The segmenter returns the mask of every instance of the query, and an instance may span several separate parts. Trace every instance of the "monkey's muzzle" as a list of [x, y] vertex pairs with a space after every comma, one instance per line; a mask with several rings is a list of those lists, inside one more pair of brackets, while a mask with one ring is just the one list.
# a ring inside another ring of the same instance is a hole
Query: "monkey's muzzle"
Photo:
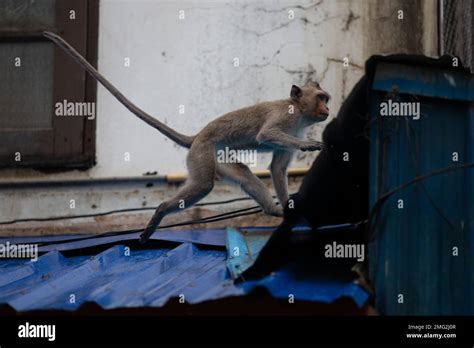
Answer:
[[320, 114], [319, 117], [322, 121], [325, 121], [329, 116], [329, 114]]

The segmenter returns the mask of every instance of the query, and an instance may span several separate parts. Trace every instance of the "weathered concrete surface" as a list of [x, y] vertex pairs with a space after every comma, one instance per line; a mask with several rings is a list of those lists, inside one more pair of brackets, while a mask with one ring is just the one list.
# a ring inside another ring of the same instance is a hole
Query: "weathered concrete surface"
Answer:
[[[71, 216], [105, 212], [118, 209], [149, 207], [156, 207], [165, 199], [170, 197], [178, 191], [180, 185], [172, 184], [166, 184], [150, 187], [145, 184], [123, 184], [117, 185], [109, 184], [102, 187], [66, 187], [27, 189], [5, 189], [0, 191], [0, 203], [1, 221], [26, 218], [43, 218], [59, 216]], [[144, 228], [151, 217], [153, 210], [146, 210], [130, 213], [120, 213], [98, 217], [41, 222], [37, 221], [0, 225], [0, 236], [71, 234], [81, 233], [90, 234]], [[239, 209], [255, 206], [253, 199], [229, 204], [222, 204], [191, 208], [167, 217], [163, 220], [162, 225], [168, 225], [210, 216]], [[282, 219], [269, 216], [263, 213], [258, 214], [206, 224], [202, 224], [179, 228], [192, 228], [236, 226], [277, 226]], [[238, 187], [219, 181], [214, 190], [203, 202], [213, 202], [242, 197], [248, 197]], [[291, 193], [297, 191], [300, 179], [290, 178], [289, 184]], [[263, 180], [271, 190], [271, 183], [269, 179]], [[74, 208], [70, 208], [72, 198], [74, 202]]]
[[[364, 46], [366, 51], [375, 54], [407, 53], [412, 54], [423, 54], [432, 56], [438, 54], [437, 15], [437, 0], [415, 0], [411, 1], [399, 0], [368, 0], [367, 5], [368, 15], [363, 18], [365, 30], [368, 39], [364, 41]], [[399, 19], [400, 15], [404, 19]]]
[[[99, 70], [136, 104], [183, 133], [193, 134], [215, 117], [231, 110], [261, 101], [287, 97], [292, 83], [303, 83], [308, 79], [318, 79], [333, 96], [330, 106], [332, 115], [336, 115], [340, 105], [362, 73], [365, 60], [373, 54], [403, 52], [433, 55], [437, 53], [436, 0], [383, 0], [353, 1], [347, 0], [245, 1], [131, 1], [101, 0], [100, 5], [99, 52]], [[99, 86], [98, 95], [97, 140], [97, 166], [89, 170], [45, 173], [25, 169], [0, 171], [0, 181], [90, 179], [141, 176], [150, 171], [159, 175], [184, 171], [186, 150], [178, 147], [169, 140], [134, 117], [105, 90]], [[57, 189], [0, 191], [0, 221], [28, 217], [40, 217], [72, 214], [68, 206], [70, 197], [77, 197], [76, 214], [140, 206], [145, 201], [150, 205], [157, 205], [163, 199], [172, 195], [175, 189], [165, 186], [149, 190], [130, 188], [65, 190]], [[298, 152], [292, 166], [300, 167], [310, 165], [317, 154]], [[229, 191], [215, 192], [209, 199], [240, 196], [239, 191], [229, 187]], [[326, 122], [315, 126], [308, 132], [309, 136], [319, 140]], [[265, 168], [269, 163], [268, 155], [260, 155], [258, 168]], [[398, 10], [403, 10], [404, 20], [398, 19]], [[342, 65], [345, 57], [349, 58], [348, 67]], [[130, 153], [130, 161], [125, 161], [124, 153]], [[234, 66], [234, 58], [239, 58], [239, 66]], [[184, 11], [184, 19], [179, 19], [180, 10]], [[180, 105], [184, 105], [184, 114], [179, 112]], [[125, 66], [126, 58], [130, 58], [130, 66]], [[119, 218], [110, 219], [110, 227]]]
[[[97, 234], [109, 232], [144, 229], [152, 216], [152, 212], [147, 213], [140, 213], [118, 214], [100, 217], [58, 221], [44, 222], [28, 222], [20, 223], [6, 227], [0, 226], [0, 236], [26, 236], [49, 235], [86, 234]], [[188, 226], [174, 227], [166, 228], [166, 230], [175, 230], [194, 229], [235, 227], [233, 228], [260, 226], [278, 226], [282, 219], [269, 216], [263, 213], [258, 214], [239, 217], [227, 220], [210, 223], [193, 224]], [[214, 210], [196, 207], [182, 212], [178, 214], [166, 217], [163, 221], [163, 225], [171, 225], [214, 215], [223, 212]]]

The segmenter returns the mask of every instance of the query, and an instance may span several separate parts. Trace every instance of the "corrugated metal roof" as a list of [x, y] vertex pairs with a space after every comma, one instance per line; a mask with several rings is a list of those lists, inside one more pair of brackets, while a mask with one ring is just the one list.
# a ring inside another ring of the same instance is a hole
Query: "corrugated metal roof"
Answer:
[[[368, 297], [364, 291], [352, 282], [343, 282], [315, 274], [301, 273], [297, 265], [290, 265], [258, 281], [249, 281], [236, 284], [231, 278], [226, 266], [227, 252], [220, 246], [215, 246], [217, 238], [225, 238], [226, 230], [200, 230], [199, 238], [194, 232], [175, 233], [175, 239], [166, 234], [156, 233], [154, 238], [168, 240], [177, 239], [180, 244], [173, 248], [165, 248], [129, 251], [124, 245], [115, 245], [94, 256], [80, 256], [66, 257], [57, 250], [49, 251], [38, 258], [36, 262], [25, 260], [0, 260], [0, 303], [8, 304], [18, 311], [45, 309], [75, 310], [86, 302], [94, 302], [105, 309], [129, 307], [162, 307], [169, 299], [184, 295], [186, 302], [192, 304], [232, 296], [243, 296], [259, 286], [265, 287], [273, 297], [287, 299], [289, 294], [293, 294], [296, 300], [307, 300], [329, 303], [343, 296], [351, 297], [357, 305], [362, 306]], [[47, 245], [50, 249], [56, 246], [64, 250], [84, 247], [84, 240], [72, 240], [66, 249], [66, 243]], [[206, 249], [182, 239], [193, 237], [193, 241], [199, 240], [201, 244], [207, 244]], [[96, 243], [101, 244], [100, 238], [86, 240], [89, 247], [94, 239]], [[261, 230], [248, 229], [246, 234], [261, 233]], [[20, 238], [15, 238], [15, 243], [21, 243]], [[46, 240], [36, 238], [37, 243]], [[203, 243], [206, 239], [215, 243]], [[5, 242], [6, 238], [2, 238], [0, 242]]]

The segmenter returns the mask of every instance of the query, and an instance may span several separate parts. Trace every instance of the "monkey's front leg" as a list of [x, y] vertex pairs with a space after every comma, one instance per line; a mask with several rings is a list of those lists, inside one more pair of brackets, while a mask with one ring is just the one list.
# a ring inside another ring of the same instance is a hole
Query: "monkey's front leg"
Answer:
[[217, 168], [219, 174], [239, 184], [243, 190], [253, 198], [262, 208], [265, 213], [275, 216], [283, 216], [283, 208], [275, 204], [269, 191], [260, 179], [253, 174], [248, 167], [240, 163], [229, 164], [229, 163], [224, 164], [220, 163]]
[[257, 141], [279, 148], [288, 149], [286, 150], [298, 149], [304, 151], [312, 151], [321, 150], [324, 148], [324, 144], [320, 142], [312, 140], [302, 140], [296, 137], [292, 136], [277, 128], [271, 128], [267, 129], [261, 130], [257, 136]]
[[293, 151], [289, 150], [275, 150], [273, 154], [272, 163], [271, 161], [270, 169], [274, 187], [278, 198], [282, 208], [284, 209], [287, 203], [288, 199], [288, 186], [287, 169], [289, 165], [293, 155]]

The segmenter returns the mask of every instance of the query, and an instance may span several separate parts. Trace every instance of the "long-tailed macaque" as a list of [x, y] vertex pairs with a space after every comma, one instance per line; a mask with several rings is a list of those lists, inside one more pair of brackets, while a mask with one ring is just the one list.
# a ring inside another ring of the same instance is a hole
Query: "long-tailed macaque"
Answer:
[[[262, 103], [230, 112], [212, 121], [194, 136], [187, 136], [179, 133], [135, 106], [90, 64], [76, 50], [57, 34], [45, 31], [43, 35], [50, 39], [67, 53], [108, 90], [128, 109], [138, 117], [180, 145], [189, 149], [187, 160], [189, 175], [184, 185], [174, 197], [160, 204], [140, 238], [140, 242], [146, 242], [165, 216], [180, 209], [190, 207], [206, 196], [213, 188], [216, 175], [227, 178], [241, 186], [243, 190], [259, 204], [265, 213], [275, 216], [281, 216], [288, 199], [287, 184], [287, 168], [295, 150], [308, 151], [320, 150], [325, 146], [319, 141], [302, 139], [304, 129], [312, 124], [326, 120], [329, 114], [328, 106], [329, 94], [321, 88], [318, 83], [310, 82], [301, 87], [295, 85], [291, 87], [290, 98]], [[217, 151], [224, 148], [236, 150], [256, 149], [273, 152], [270, 170], [274, 186], [280, 205], [274, 202], [270, 193], [262, 182], [243, 163], [218, 163], [216, 156]]]

